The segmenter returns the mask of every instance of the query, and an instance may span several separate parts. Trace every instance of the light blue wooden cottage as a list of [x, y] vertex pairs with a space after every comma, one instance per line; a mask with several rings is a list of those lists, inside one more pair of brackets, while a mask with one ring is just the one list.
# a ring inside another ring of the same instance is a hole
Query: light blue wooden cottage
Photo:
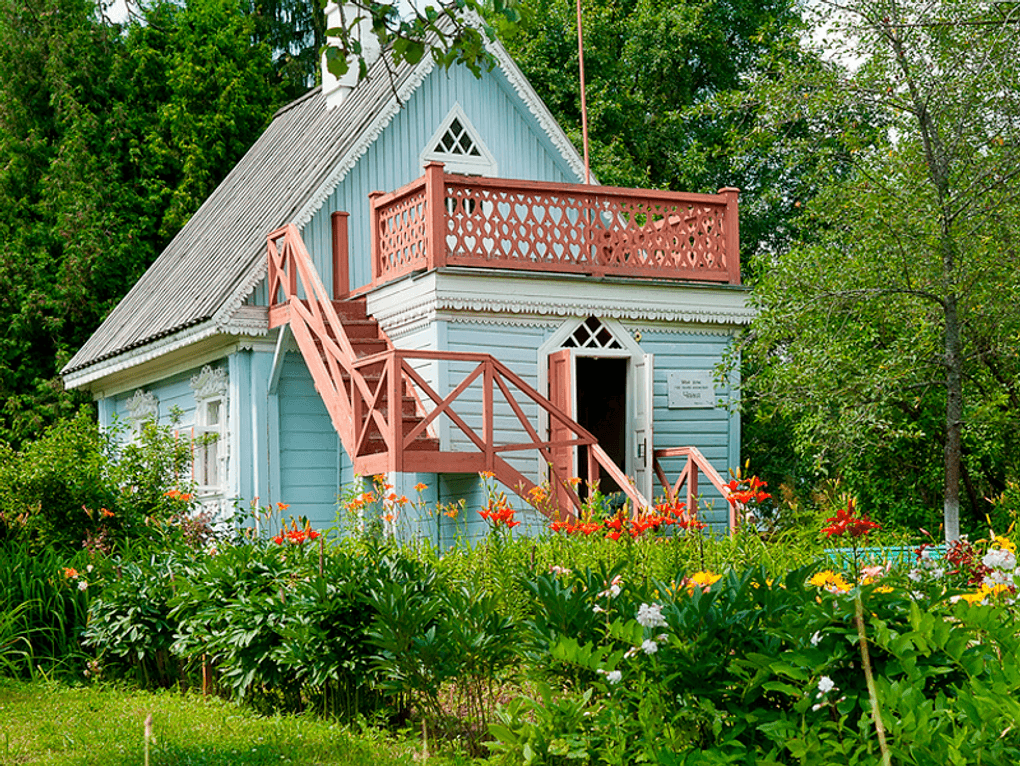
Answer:
[[[584, 167], [579, 155], [504, 49], [491, 45], [499, 66], [477, 79], [464, 69], [439, 70], [430, 60], [398, 67], [392, 84], [377, 64], [360, 84], [332, 80], [278, 112], [265, 132], [63, 371], [66, 386], [92, 392], [102, 424], [168, 421], [177, 410], [182, 432], [195, 436], [193, 481], [204, 504], [224, 514], [237, 505], [282, 502], [320, 528], [335, 522], [339, 492], [359, 475], [384, 474], [399, 494], [416, 497], [413, 487], [423, 482], [426, 503], [468, 501], [468, 534], [481, 530], [479, 471], [490, 471], [523, 511], [528, 489], [550, 480], [567, 515], [575, 510], [577, 498], [563, 483], [571, 476], [599, 478], [604, 489], [622, 489], [637, 507], [662, 493], [655, 465], [669, 483], [712, 466], [722, 474], [739, 463], [739, 415], [721, 404], [732, 387], [716, 387], [713, 371], [736, 331], [751, 315], [740, 283], [735, 189], [715, 195], [688, 195], [583, 185]], [[451, 538], [456, 521], [437, 515], [407, 520], [407, 528], [441, 542]], [[727, 504], [718, 494], [708, 520], [719, 529], [728, 524]]]

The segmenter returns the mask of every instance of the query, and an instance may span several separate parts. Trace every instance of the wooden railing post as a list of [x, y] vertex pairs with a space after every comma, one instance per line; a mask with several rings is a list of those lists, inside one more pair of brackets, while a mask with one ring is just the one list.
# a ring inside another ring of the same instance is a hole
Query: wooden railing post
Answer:
[[332, 240], [333, 300], [342, 300], [350, 294], [350, 276], [348, 212], [340, 211], [335, 211], [331, 214], [332, 234]]
[[587, 475], [586, 480], [589, 487], [589, 498], [594, 491], [600, 479], [600, 474], [599, 465], [596, 460], [593, 449], [593, 445], [588, 445], [586, 449], [587, 455]]
[[388, 356], [387, 364], [388, 370], [387, 390], [388, 406], [392, 438], [391, 457], [391, 470], [399, 473], [403, 472], [405, 446], [404, 445], [402, 401], [403, 397], [403, 359], [398, 351], [394, 350]]
[[379, 229], [380, 225], [379, 198], [385, 195], [380, 191], [373, 191], [368, 195], [370, 203], [370, 247], [372, 274], [372, 283], [376, 284], [380, 281], [382, 269], [380, 261], [380, 233]]
[[426, 238], [427, 246], [427, 266], [429, 270], [446, 266], [446, 249], [445, 234], [446, 222], [444, 168], [443, 162], [428, 162], [425, 167], [425, 189], [427, 228]]
[[493, 400], [494, 372], [491, 360], [486, 360], [483, 375], [483, 405], [482, 409], [483, 421], [483, 441], [485, 445], [485, 470], [492, 471], [495, 463], [495, 446]]
[[718, 193], [726, 197], [726, 209], [724, 219], [726, 250], [726, 259], [729, 283], [736, 285], [741, 284], [739, 248], [740, 244], [738, 203], [739, 189], [732, 187], [723, 187]]
[[686, 484], [687, 488], [686, 501], [686, 505], [688, 513], [694, 513], [697, 501], [698, 493], [698, 466], [693, 456], [688, 456], [688, 475]]

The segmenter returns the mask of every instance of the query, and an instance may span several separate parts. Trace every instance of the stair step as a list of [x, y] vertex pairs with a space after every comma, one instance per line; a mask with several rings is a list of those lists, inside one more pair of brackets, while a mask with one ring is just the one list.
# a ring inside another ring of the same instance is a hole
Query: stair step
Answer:
[[[409, 445], [405, 449], [409, 451], [439, 451], [439, 439], [422, 435], [418, 437]], [[386, 443], [380, 433], [374, 433], [369, 435], [360, 454], [377, 454], [386, 451]]]
[[387, 345], [385, 341], [377, 338], [373, 339], [365, 338], [350, 338], [352, 347], [359, 358], [382, 352], [387, 350]]
[[342, 320], [345, 331], [348, 337], [353, 343], [355, 339], [361, 339], [382, 340], [379, 336], [379, 331], [378, 322], [374, 320]]
[[367, 301], [363, 298], [350, 300], [340, 301], [334, 301], [333, 306], [339, 317], [343, 320], [364, 320], [368, 318], [367, 309]]

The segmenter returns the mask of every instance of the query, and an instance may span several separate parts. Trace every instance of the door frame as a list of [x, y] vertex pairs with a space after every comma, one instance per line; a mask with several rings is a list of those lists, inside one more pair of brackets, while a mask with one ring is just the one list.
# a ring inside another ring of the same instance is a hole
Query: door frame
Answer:
[[[653, 474], [652, 463], [654, 408], [651, 398], [654, 373], [653, 355], [645, 352], [622, 323], [612, 319], [590, 315], [596, 317], [622, 348], [586, 348], [570, 347], [564, 349], [563, 345], [589, 317], [573, 318], [565, 321], [538, 349], [538, 390], [548, 397], [549, 391], [549, 356], [568, 349], [570, 353], [569, 371], [571, 384], [570, 393], [571, 417], [576, 420], [576, 358], [580, 356], [600, 358], [624, 358], [628, 360], [626, 385], [627, 391], [627, 419], [625, 451], [627, 464], [620, 468], [629, 476], [634, 477], [638, 490], [651, 499]], [[548, 433], [549, 424], [547, 412], [540, 410], [539, 433]], [[537, 458], [537, 472], [540, 479], [548, 475], [548, 468], [540, 454]], [[573, 463], [576, 469], [576, 449]], [[637, 444], [640, 433], [642, 445]], [[646, 422], [637, 423], [638, 417]]]

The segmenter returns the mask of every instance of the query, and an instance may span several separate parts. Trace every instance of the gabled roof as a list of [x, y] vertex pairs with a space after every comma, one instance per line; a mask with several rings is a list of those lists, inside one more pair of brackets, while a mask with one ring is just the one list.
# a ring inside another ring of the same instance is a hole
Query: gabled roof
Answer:
[[[76, 373], [69, 385], [85, 384], [85, 368], [202, 324], [215, 333], [253, 332], [251, 318], [233, 322], [242, 304], [266, 273], [266, 234], [289, 221], [303, 226], [434, 67], [431, 57], [425, 57], [417, 66], [397, 66], [392, 84], [380, 61], [336, 109], [328, 110], [318, 87], [278, 112], [266, 130], [62, 371], [62, 376]], [[499, 42], [489, 46], [501, 69], [568, 163], [582, 176], [584, 162]]]

